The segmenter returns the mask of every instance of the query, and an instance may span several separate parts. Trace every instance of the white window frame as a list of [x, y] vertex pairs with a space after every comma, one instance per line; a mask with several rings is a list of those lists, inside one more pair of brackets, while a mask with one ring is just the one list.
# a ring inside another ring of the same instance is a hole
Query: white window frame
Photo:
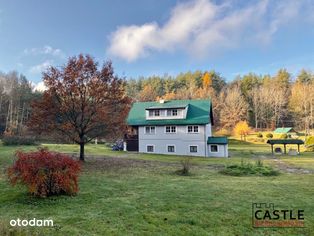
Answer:
[[[155, 153], [155, 145], [151, 144], [147, 144], [146, 147], [146, 152], [149, 153]], [[148, 151], [148, 146], [152, 146], [153, 147], [153, 151], [151, 152]]]
[[[176, 146], [173, 144], [168, 144], [167, 146], [167, 153], [176, 153]], [[173, 145], [174, 149], [174, 152], [169, 152], [169, 149], [168, 149], [171, 145], [171, 148]]]
[[[196, 134], [200, 133], [200, 126], [198, 125], [188, 125], [187, 128], [187, 133], [190, 134]], [[192, 127], [192, 132], [189, 132], [189, 126]], [[198, 127], [198, 132], [195, 132], [195, 127]]]
[[[159, 110], [154, 110], [154, 117], [160, 117], [161, 115], [161, 111]], [[158, 115], [155, 114], [158, 112]]]
[[[173, 125], [166, 125], [165, 128], [164, 132], [167, 134], [173, 134], [177, 133], [177, 126]], [[170, 132], [167, 132], [167, 127], [170, 127]], [[175, 132], [172, 132], [172, 127], [175, 127]]]
[[[151, 135], [155, 135], [156, 133], [156, 126], [144, 126], [144, 134]], [[148, 134], [146, 131], [146, 127], [149, 127], [150, 128], [150, 132]], [[153, 127], [154, 127], [154, 131], [152, 134], [151, 129]]]
[[[171, 116], [178, 116], [178, 109], [172, 109], [171, 112]], [[174, 110], [176, 113], [176, 115], [174, 115]]]
[[[210, 147], [210, 152], [213, 153], [218, 153], [219, 151], [219, 145], [215, 144], [211, 144]], [[213, 146], [217, 146], [217, 151], [212, 151], [211, 147]]]
[[[198, 153], [199, 151], [198, 145], [189, 145], [189, 153]], [[197, 149], [197, 151], [195, 152], [191, 152], [191, 147], [196, 147]]]

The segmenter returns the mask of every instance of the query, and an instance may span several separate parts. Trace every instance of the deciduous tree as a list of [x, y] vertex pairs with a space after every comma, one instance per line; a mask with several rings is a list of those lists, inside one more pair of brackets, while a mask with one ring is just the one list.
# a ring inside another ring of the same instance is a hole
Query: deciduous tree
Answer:
[[247, 122], [245, 121], [242, 121], [238, 122], [234, 128], [234, 131], [235, 135], [240, 135], [241, 137], [241, 141], [242, 139], [246, 140], [246, 136], [249, 134], [250, 130], [250, 128]]
[[85, 144], [97, 137], [107, 136], [122, 130], [128, 109], [129, 100], [125, 93], [125, 87], [124, 80], [115, 75], [111, 62], [107, 62], [98, 70], [98, 63], [94, 61], [92, 57], [88, 55], [78, 55], [80, 56], [70, 58], [65, 66], [60, 68], [54, 67], [50, 67], [47, 71], [43, 73], [43, 79], [45, 84], [48, 89], [44, 92], [42, 99], [34, 103], [31, 119], [29, 123], [30, 127], [36, 131], [41, 132], [56, 132], [80, 145], [80, 160], [84, 161], [84, 150]]

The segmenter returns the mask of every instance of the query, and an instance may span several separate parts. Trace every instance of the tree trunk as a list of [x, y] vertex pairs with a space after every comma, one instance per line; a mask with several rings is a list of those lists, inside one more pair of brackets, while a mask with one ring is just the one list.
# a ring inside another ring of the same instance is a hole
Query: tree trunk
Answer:
[[86, 143], [82, 142], [80, 144], [80, 161], [85, 161], [84, 154], [85, 156], [85, 144]]

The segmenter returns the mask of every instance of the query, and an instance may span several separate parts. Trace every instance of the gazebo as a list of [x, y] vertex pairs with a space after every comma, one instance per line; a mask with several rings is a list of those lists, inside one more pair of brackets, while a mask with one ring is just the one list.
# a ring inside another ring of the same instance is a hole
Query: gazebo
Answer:
[[273, 146], [276, 145], [284, 145], [284, 154], [286, 154], [286, 145], [297, 145], [298, 147], [298, 151], [300, 154], [300, 145], [303, 145], [304, 143], [304, 141], [299, 139], [270, 139], [266, 142], [271, 145], [271, 150], [273, 155], [274, 154], [274, 150]]

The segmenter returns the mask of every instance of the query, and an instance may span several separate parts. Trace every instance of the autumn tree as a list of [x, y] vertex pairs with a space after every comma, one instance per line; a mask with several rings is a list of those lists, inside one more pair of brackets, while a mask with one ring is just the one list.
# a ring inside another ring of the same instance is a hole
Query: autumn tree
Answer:
[[240, 135], [242, 141], [244, 139], [246, 142], [246, 137], [249, 133], [250, 132], [250, 128], [247, 122], [245, 121], [242, 121], [238, 122], [234, 128], [234, 134], [236, 135]]
[[145, 85], [139, 95], [139, 101], [144, 101], [142, 102], [151, 101], [155, 101], [158, 95], [154, 89], [151, 85], [147, 84], [148, 85]]
[[294, 116], [298, 122], [298, 124], [302, 122], [303, 126], [302, 128], [304, 128], [306, 132], [307, 133], [310, 127], [314, 125], [314, 83], [308, 84], [297, 82], [292, 86], [291, 92], [290, 105], [289, 103], [290, 108], [293, 113]]
[[124, 125], [124, 121], [128, 110], [129, 99], [125, 95], [125, 90], [124, 80], [119, 78], [115, 74], [111, 62], [107, 62], [98, 70], [98, 64], [90, 55], [81, 55], [70, 58], [65, 66], [60, 68], [54, 67], [50, 67], [47, 71], [43, 73], [43, 80], [47, 88], [41, 99], [35, 102], [32, 106], [32, 115], [29, 125], [34, 131], [49, 133], [54, 131], [80, 145], [80, 160], [84, 162], [84, 150], [85, 144], [97, 137], [107, 136], [121, 130]]
[[212, 86], [212, 79], [209, 73], [207, 72], [206, 71], [202, 78], [202, 80], [203, 88], [207, 88]]
[[244, 119], [246, 119], [247, 113], [248, 105], [245, 100], [241, 93], [239, 86], [235, 86], [231, 88], [228, 88], [224, 91], [221, 92], [219, 98], [220, 102], [220, 120], [222, 127], [227, 128], [231, 128], [235, 126], [238, 122]]

